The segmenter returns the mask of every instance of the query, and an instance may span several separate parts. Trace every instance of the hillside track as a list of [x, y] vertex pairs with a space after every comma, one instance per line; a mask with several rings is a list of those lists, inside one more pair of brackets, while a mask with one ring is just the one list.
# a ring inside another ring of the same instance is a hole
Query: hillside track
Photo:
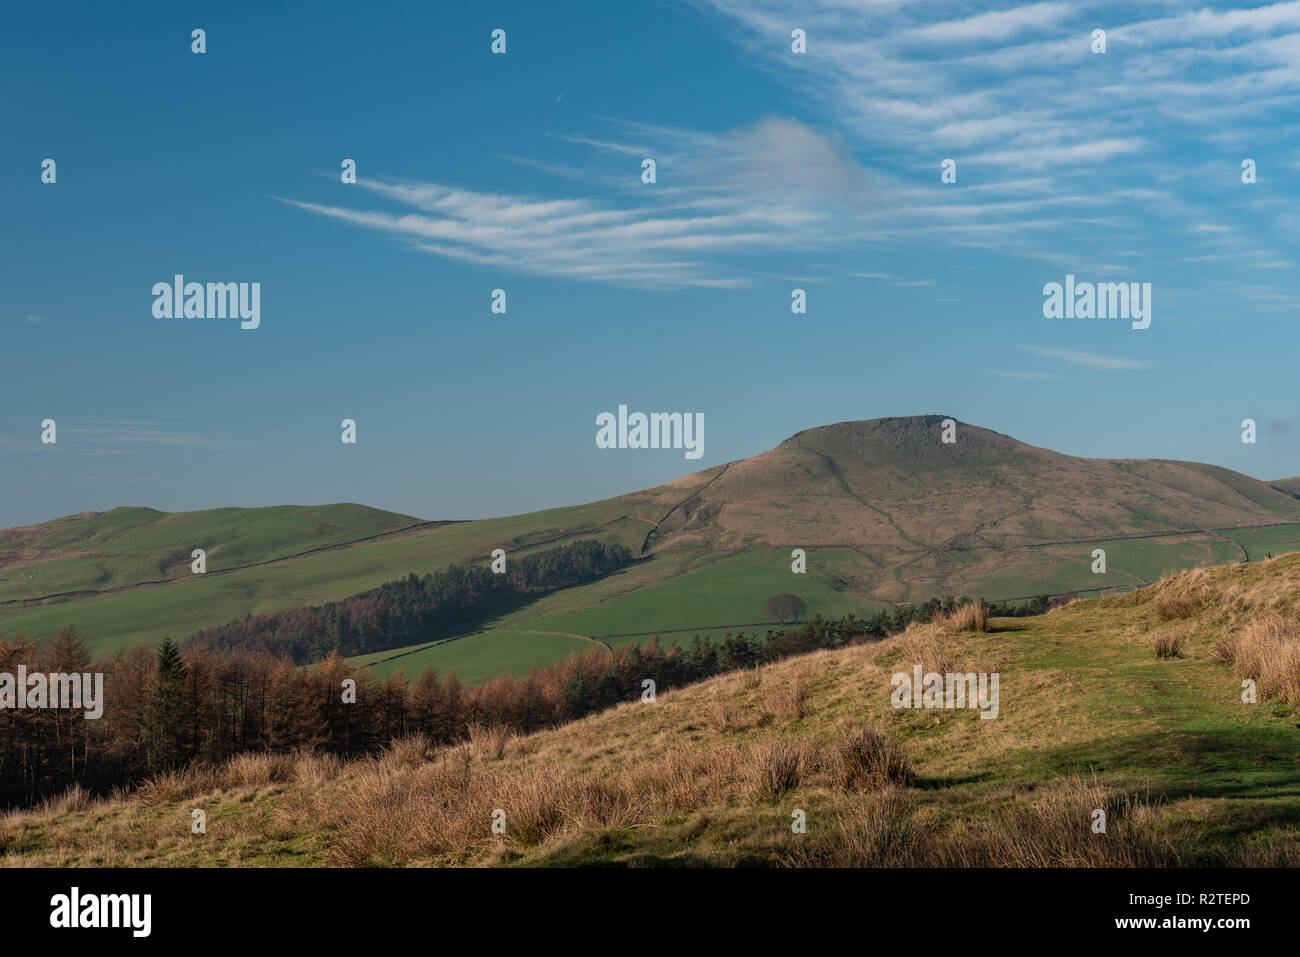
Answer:
[[697, 498], [707, 489], [725, 474], [732, 463], [725, 463], [716, 475], [690, 495], [672, 506], [647, 533], [642, 545], [640, 553], [643, 557], [647, 553], [652, 538], [664, 521], [680, 508]]

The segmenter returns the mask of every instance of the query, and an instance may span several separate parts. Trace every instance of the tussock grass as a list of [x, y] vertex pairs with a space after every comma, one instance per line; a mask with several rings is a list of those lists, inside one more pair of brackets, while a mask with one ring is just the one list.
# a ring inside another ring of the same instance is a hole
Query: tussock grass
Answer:
[[949, 634], [957, 634], [965, 632], [988, 632], [990, 622], [989, 607], [983, 600], [973, 600], [963, 604], [941, 620], [940, 624], [942, 629]]
[[799, 720], [806, 715], [808, 700], [808, 692], [806, 678], [801, 674], [796, 673], [792, 679], [776, 685], [769, 685], [767, 700], [768, 711], [777, 721], [786, 722]]
[[468, 729], [470, 747], [475, 754], [487, 760], [500, 760], [504, 755], [507, 746], [514, 736], [510, 729], [499, 725], [485, 725], [473, 722]]
[[1166, 632], [1156, 636], [1153, 642], [1153, 649], [1157, 658], [1164, 659], [1172, 659], [1181, 657], [1185, 638], [1184, 634], [1180, 632]]
[[37, 814], [50, 817], [87, 810], [93, 805], [94, 801], [89, 792], [79, 784], [75, 784], [62, 794], [47, 799], [41, 802], [36, 810]]
[[892, 786], [907, 786], [915, 782], [915, 773], [903, 752], [881, 732], [868, 728], [862, 728], [846, 734], [835, 743], [833, 752], [835, 785], [845, 791], [876, 790]]
[[1163, 621], [1186, 619], [1196, 614], [1202, 606], [1204, 599], [1198, 595], [1162, 593], [1154, 599], [1153, 605], [1159, 619]]
[[749, 759], [746, 763], [747, 776], [754, 801], [773, 802], [788, 792], [797, 788], [818, 766], [818, 754], [813, 748], [799, 741], [785, 738], [769, 738], [751, 747]]
[[882, 643], [885, 647], [896, 648], [902, 653], [902, 663], [908, 670], [919, 663], [924, 673], [946, 674], [957, 670], [957, 662], [948, 643], [942, 639], [946, 630], [942, 622], [931, 626], [916, 624], [912, 625], [895, 639]]
[[[1111, 796], [1104, 788], [1077, 777], [1060, 780], [1030, 794], [1014, 797], [989, 819], [961, 829], [939, 830], [922, 826], [916, 792], [894, 787], [860, 796], [834, 813], [832, 826], [795, 847], [785, 857], [786, 863], [797, 866], [864, 867], [1132, 867], [1177, 866], [1185, 862], [1179, 847], [1159, 833], [1157, 804], [1133, 795]], [[1092, 826], [1094, 811], [1100, 809], [1106, 813], [1106, 833], [1096, 833]]]
[[1300, 704], [1300, 630], [1294, 620], [1277, 613], [1270, 613], [1251, 620], [1239, 629], [1231, 631], [1216, 643], [1213, 654], [1216, 660], [1233, 668], [1239, 676], [1255, 680], [1262, 700], [1278, 700], [1288, 704]]

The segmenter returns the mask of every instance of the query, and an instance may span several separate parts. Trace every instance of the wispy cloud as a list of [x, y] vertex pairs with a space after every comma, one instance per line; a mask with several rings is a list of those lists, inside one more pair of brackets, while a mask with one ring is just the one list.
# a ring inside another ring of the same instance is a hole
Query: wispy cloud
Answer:
[[1152, 368], [1152, 364], [1147, 362], [1092, 353], [1028, 345], [1020, 345], [1021, 349], [1049, 358], [1055, 359], [1093, 370], [1108, 371], [1135, 371]]
[[[1294, 189], [1284, 177], [1242, 198], [1238, 164], [1243, 149], [1268, 151], [1260, 176], [1286, 168], [1300, 135], [1300, 123], [1278, 123], [1300, 107], [1300, 1], [1223, 11], [1181, 9], [1168, 1], [1141, 6], [1044, 0], [977, 13], [965, 2], [906, 3], [896, 0], [691, 0], [714, 17], [721, 33], [803, 101], [805, 121], [775, 116], [731, 130], [695, 130], [597, 117], [587, 127], [544, 136], [536, 155], [498, 157], [561, 180], [556, 190], [486, 193], [443, 182], [366, 179], [328, 198], [297, 196], [280, 200], [305, 212], [385, 234], [424, 253], [498, 270], [645, 287], [745, 286], [756, 276], [789, 275], [792, 265], [755, 267], [748, 259], [813, 249], [860, 253], [874, 249], [967, 247], [1094, 272], [1114, 270], [1116, 247], [1142, 267], [1193, 261], [1214, 264], [1193, 278], [1244, 268], [1278, 283], [1250, 299], [1262, 309], [1300, 304], [1298, 290], [1283, 287], [1297, 230]], [[948, 157], [958, 161], [958, 183], [941, 185], [938, 164]], [[807, 30], [808, 55], [790, 53], [790, 30]], [[655, 159], [658, 182], [642, 185], [640, 159]], [[1092, 30], [1107, 29], [1107, 53], [1092, 53]], [[850, 274], [884, 279], [885, 272]]]
[[[745, 271], [719, 264], [724, 258], [766, 251], [831, 245], [872, 215], [878, 203], [872, 178], [837, 137], [792, 120], [771, 117], [749, 127], [717, 135], [622, 124], [630, 142], [655, 141], [655, 149], [588, 137], [566, 137], [569, 142], [619, 155], [628, 171], [624, 189], [601, 199], [487, 193], [431, 182], [361, 179], [357, 185], [397, 210], [276, 197], [295, 208], [390, 235], [424, 252], [477, 265], [513, 269], [535, 274], [643, 286], [742, 286], [752, 281]], [[657, 162], [657, 183], [641, 184], [641, 163], [626, 160], [647, 154]], [[577, 166], [552, 171], [581, 173]]]
[[[1297, 152], [1300, 124], [1278, 121], [1300, 110], [1300, 2], [1281, 2], [1220, 11], [1162, 2], [1141, 5], [1095, 2], [1029, 2], [978, 14], [965, 2], [902, 3], [860, 0], [694, 0], [714, 13], [758, 64], [831, 116], [852, 143], [891, 164], [911, 163], [916, 179], [902, 182], [909, 215], [893, 232], [893, 239], [920, 228], [931, 241], [960, 245], [996, 243], [1011, 255], [1089, 263], [1087, 248], [1141, 242], [1167, 255], [1167, 236], [1218, 246], [1226, 269], [1268, 245], [1267, 224], [1283, 232], [1297, 199], [1291, 175], [1280, 175]], [[1234, 223], [1206, 223], [1207, 209], [1221, 207], [1227, 190], [1241, 190], [1239, 161], [1254, 153], [1273, 178], [1259, 193], [1260, 213]], [[1031, 211], [1052, 197], [1059, 198], [1049, 243]], [[937, 168], [944, 157], [958, 161], [958, 184], [940, 188]], [[788, 35], [796, 25], [807, 32], [808, 54], [791, 54]], [[1188, 155], [1205, 155], [1206, 142], [1217, 143], [1224, 154], [1189, 164]], [[1107, 51], [1092, 52], [1092, 30], [1106, 29]], [[999, 203], [1027, 202], [1023, 211], [998, 210]], [[1173, 258], [1204, 252], [1186, 248]]]

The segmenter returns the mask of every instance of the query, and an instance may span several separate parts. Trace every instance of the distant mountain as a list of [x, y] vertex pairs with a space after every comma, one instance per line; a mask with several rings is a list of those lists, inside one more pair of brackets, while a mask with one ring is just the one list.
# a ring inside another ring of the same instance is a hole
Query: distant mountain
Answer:
[[1300, 498], [1300, 477], [1294, 477], [1290, 478], [1276, 480], [1269, 483], [1272, 487], [1291, 495]]
[[[765, 453], [681, 477], [670, 483], [589, 504], [471, 522], [439, 523], [353, 505], [217, 510], [171, 514], [137, 508], [88, 513], [0, 533], [0, 634], [47, 637], [65, 623], [76, 623], [95, 647], [110, 649], [186, 635], [256, 614], [338, 601], [393, 580], [444, 569], [451, 563], [484, 562], [496, 547], [514, 556], [584, 538], [625, 545], [644, 560], [599, 581], [560, 590], [486, 625], [496, 637], [462, 641], [401, 660], [408, 673], [428, 664], [482, 677], [566, 654], [587, 636], [615, 644], [660, 630], [689, 640], [691, 630], [755, 626], [765, 620], [764, 601], [781, 591], [798, 594], [816, 615], [866, 614], [888, 605], [963, 594], [1003, 600], [1039, 594], [1125, 590], [1158, 580], [1164, 571], [1241, 562], [1300, 549], [1300, 478], [1269, 484], [1218, 466], [1165, 460], [1079, 458], [1028, 445], [997, 432], [958, 422], [955, 443], [942, 442], [944, 415], [927, 415], [839, 423], [800, 432]], [[207, 575], [189, 571], [193, 548], [207, 550]], [[806, 550], [807, 574], [791, 573], [792, 552]], [[510, 629], [516, 646], [507, 654], [499, 647]], [[1096, 549], [1105, 551], [1105, 571], [1097, 565]]]
[[204, 548], [209, 571], [275, 560], [333, 544], [355, 540], [423, 523], [420, 519], [354, 504], [315, 506], [281, 506], [261, 508], [229, 508], [171, 513], [140, 507], [122, 507], [103, 512], [86, 512], [35, 525], [0, 530], [0, 599], [29, 598], [81, 591], [98, 591], [189, 575], [193, 548]]
[[840, 544], [899, 550], [999, 547], [1121, 537], [1300, 520], [1300, 501], [1278, 488], [1231, 470], [1197, 463], [1161, 460], [1079, 458], [1025, 444], [989, 429], [958, 423], [953, 445], [941, 442], [942, 416], [934, 415], [841, 423], [802, 431], [768, 452], [729, 464], [690, 502], [665, 520], [654, 536], [655, 548], [687, 541], [732, 549], [755, 544]]

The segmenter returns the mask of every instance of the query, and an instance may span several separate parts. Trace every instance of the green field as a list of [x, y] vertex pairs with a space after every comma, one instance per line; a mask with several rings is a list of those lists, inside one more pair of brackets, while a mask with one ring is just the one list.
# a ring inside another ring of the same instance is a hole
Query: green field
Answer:
[[[20, 603], [0, 605], [0, 631], [8, 636], [23, 631], [38, 637], [49, 637], [61, 626], [75, 622], [95, 652], [112, 652], [140, 642], [157, 643], [167, 636], [184, 637], [203, 628], [256, 614], [341, 599], [413, 572], [421, 574], [444, 569], [451, 563], [487, 559], [493, 548], [528, 551], [545, 541], [578, 538], [608, 522], [599, 537], [638, 547], [646, 532], [643, 523], [621, 518], [622, 509], [602, 502], [590, 506], [418, 529], [388, 537], [253, 567], [223, 572], [209, 564], [209, 574], [187, 576], [163, 584], [144, 585], [102, 595], [28, 605]], [[248, 545], [242, 554], [259, 553]], [[86, 563], [100, 560], [87, 558], [75, 560]]]
[[208, 572], [276, 559], [328, 545], [353, 541], [419, 523], [421, 519], [351, 504], [312, 507], [285, 506], [249, 509], [229, 508], [171, 514], [146, 508], [118, 508], [107, 512], [63, 519], [36, 543], [44, 551], [69, 555], [25, 564], [0, 570], [0, 601], [84, 590], [104, 591], [150, 581], [189, 576], [192, 549], [205, 549]]
[[[1094, 543], [1052, 546], [1021, 550], [1015, 561], [994, 573], [974, 578], [966, 590], [969, 594], [994, 600], [1027, 595], [1026, 584], [1033, 583], [1040, 592], [1061, 594], [1073, 591], [1101, 594], [1097, 589], [1126, 590], [1159, 580], [1164, 572], [1209, 565], [1227, 564], [1240, 560], [1241, 552], [1233, 545], [1207, 534], [1143, 539], [1099, 540]], [[1099, 547], [1106, 552], [1107, 573], [1092, 573], [1092, 550]], [[1291, 550], [1300, 549], [1300, 541]]]
[[384, 679], [400, 667], [410, 680], [432, 667], [444, 678], [452, 670], [463, 685], [476, 685], [503, 674], [522, 676], [534, 667], [566, 660], [575, 654], [583, 655], [595, 649], [604, 650], [599, 644], [579, 638], [556, 635], [521, 632], [507, 633], [483, 633], [427, 645], [419, 645], [352, 658], [353, 663], [371, 665], [370, 671], [378, 678]]
[[[850, 572], [852, 553], [846, 549], [808, 549], [809, 566], [806, 575], [791, 574], [789, 549], [765, 549], [728, 556], [707, 565], [698, 565], [626, 594], [614, 601], [572, 611], [538, 613], [531, 605], [500, 620], [499, 627], [532, 627], [599, 637], [658, 629], [707, 628], [768, 621], [763, 605], [772, 596], [786, 591], [797, 595], [808, 605], [808, 617], [819, 614], [834, 619], [850, 613], [862, 616], [883, 607], [836, 589], [841, 574]], [[580, 588], [566, 590], [565, 597], [569, 604], [592, 603]], [[608, 588], [618, 588], [618, 578], [641, 570], [620, 571], [603, 584]], [[645, 639], [609, 638], [611, 644]]]
[[1247, 552], [1250, 562], [1263, 560], [1270, 551], [1275, 556], [1300, 550], [1300, 525], [1287, 525], [1267, 528], [1229, 531], [1220, 534], [1241, 545]]

